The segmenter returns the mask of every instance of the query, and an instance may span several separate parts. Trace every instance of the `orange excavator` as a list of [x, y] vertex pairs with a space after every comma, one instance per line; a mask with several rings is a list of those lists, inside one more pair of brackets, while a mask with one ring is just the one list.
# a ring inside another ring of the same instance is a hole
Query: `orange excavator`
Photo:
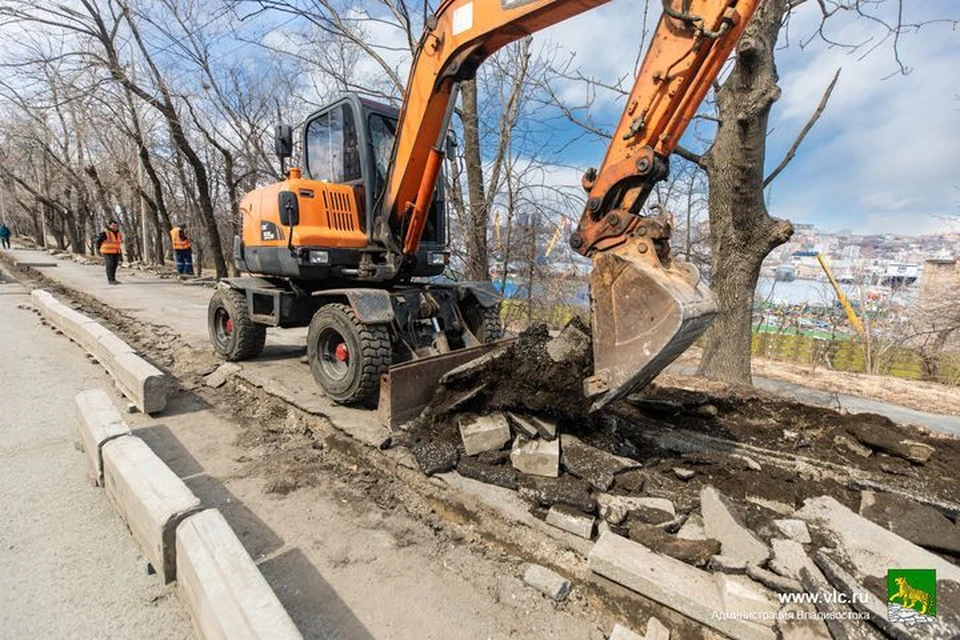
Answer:
[[[473, 77], [482, 61], [505, 45], [598, 6], [608, 0], [444, 0], [426, 24], [413, 61], [400, 111], [350, 94], [307, 117], [300, 136], [302, 167], [285, 169], [284, 181], [249, 192], [241, 202], [242, 236], [235, 238], [235, 262], [248, 276], [221, 280], [209, 306], [209, 331], [216, 351], [229, 361], [251, 358], [263, 351], [266, 327], [309, 327], [306, 350], [313, 375], [328, 396], [346, 405], [408, 398], [402, 413], [417, 412], [415, 397], [427, 397], [443, 372], [481, 355], [502, 336], [498, 296], [488, 283], [437, 283], [449, 260], [442, 170], [459, 84]], [[568, 242], [573, 250], [593, 260], [590, 286], [595, 373], [583, 383], [594, 410], [647, 384], [705, 330], [716, 313], [716, 303], [693, 266], [673, 259], [670, 252], [671, 220], [642, 208], [654, 185], [668, 175], [668, 159], [761, 0], [663, 0], [663, 13], [602, 164], [582, 175], [587, 204]], [[278, 126], [276, 144], [282, 167], [294, 150], [292, 127]]]

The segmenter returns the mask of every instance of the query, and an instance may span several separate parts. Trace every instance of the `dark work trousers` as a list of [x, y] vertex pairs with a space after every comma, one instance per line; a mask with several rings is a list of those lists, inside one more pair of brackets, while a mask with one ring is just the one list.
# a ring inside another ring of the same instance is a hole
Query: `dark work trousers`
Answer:
[[177, 273], [183, 275], [193, 275], [192, 249], [175, 249], [176, 259], [176, 265]]
[[122, 258], [122, 254], [104, 254], [106, 273], [108, 282], [114, 282], [116, 279], [116, 272]]
[[12, 248], [11, 247], [9, 237], [4, 237], [1, 239], [3, 248], [8, 249]]

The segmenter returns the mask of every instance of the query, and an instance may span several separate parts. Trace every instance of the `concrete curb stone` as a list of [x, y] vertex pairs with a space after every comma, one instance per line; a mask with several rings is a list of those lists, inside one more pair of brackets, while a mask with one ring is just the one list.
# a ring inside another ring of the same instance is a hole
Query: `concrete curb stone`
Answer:
[[130, 434], [130, 429], [112, 403], [106, 392], [100, 389], [81, 391], [75, 398], [79, 434], [97, 486], [103, 486], [103, 468], [102, 447], [112, 439]]
[[214, 508], [189, 516], [176, 529], [176, 558], [178, 582], [186, 605], [199, 636], [205, 640], [266, 639], [272, 640], [303, 639], [301, 634], [265, 579], [221, 513]]
[[105, 492], [128, 526], [146, 558], [166, 583], [176, 579], [175, 549], [175, 535], [177, 524], [200, 508], [200, 502], [178, 476], [139, 438], [129, 435], [110, 440], [102, 447]]

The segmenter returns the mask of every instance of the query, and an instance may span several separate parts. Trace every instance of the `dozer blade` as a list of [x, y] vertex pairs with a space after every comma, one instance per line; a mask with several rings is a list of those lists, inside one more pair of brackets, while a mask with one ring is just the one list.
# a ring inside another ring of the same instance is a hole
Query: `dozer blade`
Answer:
[[514, 339], [508, 339], [473, 347], [461, 349], [438, 355], [425, 357], [392, 366], [381, 378], [378, 414], [381, 421], [386, 427], [393, 429], [407, 421], [418, 416], [431, 401], [441, 378], [450, 371], [472, 360], [478, 359], [492, 351], [510, 344]]
[[712, 294], [693, 265], [668, 260], [666, 265], [658, 258], [653, 244], [646, 237], [635, 237], [618, 247], [596, 254], [591, 280], [594, 375], [584, 382], [584, 392], [589, 397], [599, 396], [591, 406], [594, 411], [645, 386], [695, 341], [708, 327], [716, 314], [717, 306]]

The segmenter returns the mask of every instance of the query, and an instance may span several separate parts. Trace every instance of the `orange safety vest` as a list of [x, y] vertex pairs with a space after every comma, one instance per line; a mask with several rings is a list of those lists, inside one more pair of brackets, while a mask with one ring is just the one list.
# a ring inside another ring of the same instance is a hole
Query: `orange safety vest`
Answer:
[[112, 254], [122, 254], [122, 236], [119, 231], [115, 232], [108, 229], [105, 232], [105, 238], [100, 247], [100, 251], [102, 255]]
[[173, 250], [185, 250], [191, 248], [191, 244], [189, 240], [181, 237], [181, 227], [177, 226], [172, 228], [170, 232]]

